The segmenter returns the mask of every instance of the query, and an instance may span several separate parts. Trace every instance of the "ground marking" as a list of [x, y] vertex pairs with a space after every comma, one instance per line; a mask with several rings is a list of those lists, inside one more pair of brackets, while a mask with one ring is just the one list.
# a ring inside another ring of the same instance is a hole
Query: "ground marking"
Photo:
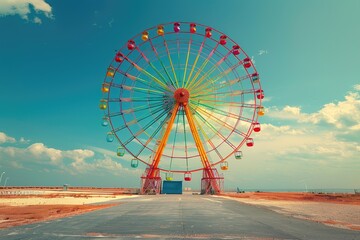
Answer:
[[207, 200], [213, 202], [221, 203], [223, 202], [219, 201], [207, 198], [203, 198], [201, 199]]

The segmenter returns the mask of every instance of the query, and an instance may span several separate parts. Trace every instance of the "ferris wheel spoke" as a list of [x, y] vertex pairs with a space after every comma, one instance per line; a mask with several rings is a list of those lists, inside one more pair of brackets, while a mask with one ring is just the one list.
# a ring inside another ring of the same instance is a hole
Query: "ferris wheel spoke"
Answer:
[[[134, 76], [128, 73], [126, 73], [122, 71], [119, 69], [117, 69], [117, 73], [118, 72], [127, 78], [133, 81], [137, 81], [144, 85], [149, 87], [153, 89], [157, 89], [159, 91], [169, 91], [169, 89], [167, 89], [159, 85], [151, 85], [148, 81], [137, 76]], [[110, 84], [111, 87], [121, 88], [121, 85], [123, 84], [119, 84], [112, 82]]]
[[[125, 146], [135, 139], [138, 136], [144, 132], [153, 125], [165, 115], [168, 114], [168, 111], [160, 111], [162, 112], [158, 115], [151, 121], [147, 124], [141, 129], [137, 132], [133, 134], [132, 135], [129, 139], [122, 143], [125, 145]], [[151, 116], [148, 116], [144, 118], [148, 118]]]
[[193, 100], [189, 100], [195, 105], [200, 104], [200, 105], [205, 103], [209, 104], [214, 107], [222, 107], [226, 106], [231, 107], [238, 107], [255, 108], [256, 106], [256, 105], [241, 103], [240, 101], [239, 103], [235, 102], [231, 102], [219, 100], [211, 99], [191, 99]]
[[[228, 123], [217, 117], [207, 111], [204, 110], [200, 108], [197, 108], [198, 111], [207, 116], [211, 119], [212, 119], [219, 124], [229, 129], [229, 130], [234, 132], [244, 137], [248, 136], [244, 133], [238, 130], [232, 126], [228, 124]], [[240, 120], [245, 119], [242, 117], [238, 119]], [[200, 116], [200, 113], [199, 114]]]
[[163, 127], [169, 119], [170, 117], [169, 113], [161, 122], [158, 126], [153, 132], [148, 139], [142, 146], [139, 151], [136, 155], [137, 158], [144, 150], [147, 146], [155, 137]]
[[[151, 85], [149, 81], [146, 80], [139, 77], [134, 76], [128, 73], [125, 73], [120, 70], [117, 71], [122, 74], [124, 76], [132, 81], [136, 81], [143, 85], [148, 87], [148, 89], [155, 90], [156, 90], [159, 92], [167, 92], [168, 90], [162, 87], [163, 86], [155, 85]], [[123, 84], [120, 84], [112, 82], [110, 84], [111, 87], [119, 88], [123, 88], [122, 87]]]
[[150, 110], [150, 111], [155, 108], [159, 108], [160, 103], [153, 103], [151, 104], [144, 104], [130, 109], [126, 109], [119, 112], [114, 112], [107, 115], [105, 116], [110, 117], [114, 117], [126, 114], [134, 113], [139, 112], [145, 110]]
[[168, 92], [168, 90], [163, 88], [162, 86], [156, 85], [152, 85], [151, 82], [150, 82], [139, 77], [136, 77], [129, 74], [127, 74], [127, 77], [132, 80], [138, 81], [140, 84], [138, 85], [142, 85], [141, 84], [148, 87], [149, 88], [160, 91], [161, 92]]
[[224, 159], [223, 158], [221, 154], [215, 146], [213, 142], [212, 142], [210, 137], [208, 135], [204, 129], [202, 124], [200, 124], [198, 120], [195, 117], [194, 120], [197, 124], [200, 130], [200, 131], [204, 137], [206, 142], [210, 143], [209, 144], [216, 153], [220, 159]]
[[149, 98], [145, 96], [143, 97], [139, 97], [121, 98], [110, 98], [109, 97], [108, 102], [157, 102], [161, 103], [164, 99], [163, 96], [153, 97], [149, 99]]
[[242, 92], [244, 91], [238, 90], [234, 91], [218, 92], [213, 92], [209, 93], [209, 91], [195, 92], [197, 93], [192, 94], [192, 98], [195, 99], [199, 98], [202, 99], [204, 97], [218, 96], [224, 95], [225, 97], [232, 96], [237, 96], [244, 93]]
[[122, 112], [125, 113], [134, 113], [139, 112], [145, 110], [158, 109], [160, 104], [161, 104], [160, 102], [156, 102], [156, 103], [149, 104], [145, 104], [135, 107], [132, 109], [123, 110]]
[[170, 82], [170, 86], [171, 84], [174, 88], [175, 86], [174, 80], [171, 77], [168, 71], [163, 62], [159, 56], [157, 51], [151, 39], [149, 39], [150, 44], [152, 49], [161, 65], [167, 76]]
[[168, 83], [166, 79], [161, 73], [152, 63], [140, 49], [137, 45], [136, 47], [137, 51], [138, 51], [148, 64], [157, 74], [163, 81], [164, 84], [167, 85], [168, 85]]
[[[247, 75], [235, 79], [221, 82], [220, 83], [219, 85], [216, 85], [216, 89], [219, 90], [230, 87], [236, 84], [237, 84], [242, 81], [251, 78]], [[192, 95], [197, 94], [205, 92], [208, 93], [213, 87], [213, 85], [211, 84], [207, 84], [207, 86], [203, 87], [202, 86], [196, 89], [192, 92], [194, 94]], [[209, 93], [209, 95], [213, 94], [214, 93]]]
[[161, 78], [162, 80], [163, 78], [163, 80], [168, 87], [169, 85], [169, 84], [165, 78], [159, 70], [151, 63], [149, 63], [150, 65], [153, 69]]
[[228, 117], [236, 119], [240, 118], [239, 117], [239, 116], [233, 113], [224, 111], [217, 107], [213, 105], [210, 105], [202, 103], [197, 103], [199, 104], [195, 103], [197, 104], [195, 105], [199, 105], [206, 108], [215, 113]]
[[187, 139], [185, 120], [185, 114], [184, 110], [185, 111], [183, 107], [182, 108], [182, 118], [183, 126], [184, 142], [185, 150], [186, 164], [186, 168], [188, 172], [189, 169], [189, 163], [188, 154]]
[[184, 73], [182, 83], [182, 88], [183, 88], [185, 84], [187, 71], [189, 59], [191, 47], [192, 41], [192, 36], [191, 34], [190, 39], [188, 45], [188, 49], [186, 59]]
[[165, 89], [169, 91], [170, 91], [170, 88], [160, 80], [148, 72], [144, 69], [137, 65], [135, 65], [135, 68], [138, 69], [138, 70], [146, 75], [156, 83], [163, 87]]
[[169, 87], [165, 84], [159, 79], [154, 76], [150, 73], [128, 58], [127, 56], [123, 55], [124, 59], [125, 59], [132, 65], [140, 72], [147, 76], [152, 80], [163, 88], [170, 91]]
[[[185, 87], [187, 88], [189, 84], [193, 81], [191, 77], [192, 77], [195, 67], [196, 68], [198, 60], [201, 54], [205, 44], [206, 38], [205, 36], [200, 46], [196, 57], [193, 64], [192, 63], [192, 68], [186, 82]], [[191, 82], [190, 80], [191, 78]]]
[[[208, 56], [197, 71], [195, 75], [191, 81], [187, 86], [187, 88], [191, 89], [193, 84], [194, 86], [196, 83], [196, 81], [200, 74], [207, 65], [219, 45], [218, 41], [217, 44], [215, 46], [210, 52]], [[202, 79], [205, 75], [200, 78]]]
[[[200, 85], [207, 81], [208, 77], [209, 76], [217, 69], [218, 69], [221, 64], [225, 61], [230, 54], [232, 52], [229, 52], [223, 57], [215, 64], [206, 72], [203, 75], [198, 81], [196, 77], [192, 85], [189, 86], [189, 89], [195, 88]], [[197, 74], [199, 75], [200, 74], [200, 70]], [[222, 72], [221, 70], [220, 72]], [[207, 60], [208, 62], [208, 59]], [[202, 72], [202, 69], [201, 70]]]
[[[200, 91], [205, 88], [212, 85], [218, 81], [225, 77], [230, 73], [236, 69], [237, 67], [242, 66], [243, 62], [240, 61], [227, 69], [225, 71], [221, 71], [221, 73], [216, 76], [212, 79], [208, 79], [208, 80], [205, 84], [201, 85], [201, 86], [198, 90]], [[231, 85], [232, 85], [237, 82], [242, 81], [246, 79], [247, 79], [251, 78], [247, 75], [248, 76], [244, 76], [237, 79], [231, 80]]]
[[174, 135], [172, 148], [171, 157], [169, 167], [170, 172], [172, 168], [172, 162], [174, 157], [174, 153], [176, 142], [178, 130], [180, 116], [178, 113], [176, 117], [176, 122], [175, 133]]
[[121, 88], [129, 91], [138, 92], [146, 93], [150, 94], [149, 93], [157, 94], [161, 94], [165, 93], [162, 91], [146, 88], [134, 87], [132, 86], [124, 85], [122, 83]]
[[[201, 103], [197, 103], [195, 104], [200, 105], [205, 108], [212, 112], [216, 113], [223, 116], [232, 118], [241, 120], [247, 122], [251, 123], [252, 121], [253, 120], [242, 116], [239, 116], [230, 112], [225, 111], [220, 108], [216, 107], [216, 105], [210, 105]], [[243, 104], [245, 105], [237, 106], [235, 107], [244, 107], [256, 109], [256, 105], [248, 104]]]
[[217, 117], [213, 114], [213, 112], [208, 111], [200, 107], [198, 107], [196, 112], [200, 114], [202, 114], [206, 116], [210, 119], [211, 119], [218, 124], [225, 127], [230, 130], [233, 130], [233, 126], [230, 125], [225, 121]]
[[[220, 131], [215, 127], [207, 120], [197, 111], [196, 110], [196, 115], [201, 119], [204, 124], [210, 128], [213, 132], [214, 133], [222, 139], [223, 141], [224, 142], [231, 147], [231, 148], [236, 149], [236, 146], [231, 143]], [[207, 115], [211, 117], [211, 114], [206, 113], [203, 115]], [[224, 123], [223, 121], [222, 123]], [[232, 129], [231, 127], [230, 129]]]
[[164, 37], [163, 35], [164, 43], [168, 57], [169, 61], [171, 66], [172, 72], [174, 76], [175, 81], [174, 86], [177, 88], [179, 88], [179, 84], [175, 69], [174, 70], [174, 66], [171, 56], [168, 46], [168, 45]]
[[[144, 115], [146, 116], [136, 119], [136, 118], [131, 121], [127, 122], [125, 122], [125, 124], [119, 127], [113, 129], [115, 130], [112, 131], [116, 132], [120, 131], [137, 123], [141, 122], [146, 119], [150, 117], [152, 115], [148, 114], [150, 115]], [[159, 112], [163, 111], [165, 110], [161, 107], [159, 107], [153, 111], [152, 114], [155, 114]]]
[[209, 76], [216, 70], [229, 54], [228, 54], [225, 56], [216, 64], [207, 72], [203, 75], [199, 81], [195, 82], [189, 89], [195, 89], [201, 86], [198, 90], [201, 91], [201, 89], [213, 84], [219, 80], [226, 76], [239, 66], [242, 64], [238, 63], [234, 65], [223, 71], [222, 69], [220, 72], [220, 74], [219, 74], [212, 79], [213, 78], [207, 78], [207, 76]]

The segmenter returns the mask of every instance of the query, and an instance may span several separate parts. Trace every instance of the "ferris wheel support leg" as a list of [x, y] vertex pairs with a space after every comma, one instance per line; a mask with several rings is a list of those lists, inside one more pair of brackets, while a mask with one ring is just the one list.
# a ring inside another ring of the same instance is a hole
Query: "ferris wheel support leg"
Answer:
[[[147, 195], [160, 194], [161, 192], [161, 181], [160, 173], [159, 169], [155, 170], [150, 168], [146, 168], [145, 172], [141, 178], [141, 185], [140, 194]], [[149, 172], [155, 172], [155, 176], [153, 177], [149, 176]]]
[[141, 178], [142, 183], [141, 184], [141, 188], [140, 193], [143, 194], [160, 194], [161, 190], [161, 182], [160, 171], [158, 167], [163, 152], [172, 129], [173, 124], [177, 115], [177, 114], [179, 107], [179, 103], [176, 103], [173, 109], [167, 126], [163, 136], [158, 147], [153, 160], [149, 168], [146, 169], [145, 172]]
[[218, 172], [217, 172], [216, 168], [212, 168], [210, 163], [207, 157], [206, 152], [203, 145], [202, 144], [200, 137], [195, 125], [192, 114], [188, 105], [186, 104], [185, 103], [184, 108], [185, 112], [190, 128], [192, 134], [198, 151], [204, 168], [203, 171], [203, 177], [201, 181], [202, 188], [201, 191], [202, 194], [217, 194], [221, 193], [222, 189], [223, 177], [219, 176]]

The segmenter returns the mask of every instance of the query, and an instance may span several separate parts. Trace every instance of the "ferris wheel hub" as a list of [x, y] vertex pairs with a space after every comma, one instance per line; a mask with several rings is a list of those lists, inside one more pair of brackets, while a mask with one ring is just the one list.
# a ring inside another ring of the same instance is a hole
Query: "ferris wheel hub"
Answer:
[[188, 90], [184, 88], [178, 88], [174, 93], [174, 99], [175, 99], [177, 103], [186, 105], [188, 103], [189, 97], [190, 95]]

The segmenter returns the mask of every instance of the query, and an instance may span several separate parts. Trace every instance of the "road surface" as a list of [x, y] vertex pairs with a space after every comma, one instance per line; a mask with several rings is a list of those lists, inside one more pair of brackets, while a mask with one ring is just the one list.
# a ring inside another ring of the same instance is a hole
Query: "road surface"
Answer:
[[117, 201], [123, 203], [114, 207], [67, 218], [6, 229], [0, 231], [0, 239], [94, 239], [98, 238], [105, 239], [225, 239], [244, 239], [248, 240], [275, 239], [324, 239], [328, 240], [335, 239], [347, 240], [354, 239], [360, 239], [360, 232], [334, 228], [317, 223], [285, 216], [264, 208], [243, 204], [237, 201], [209, 196], [185, 194], [181, 195], [140, 196], [135, 198], [118, 200]]

